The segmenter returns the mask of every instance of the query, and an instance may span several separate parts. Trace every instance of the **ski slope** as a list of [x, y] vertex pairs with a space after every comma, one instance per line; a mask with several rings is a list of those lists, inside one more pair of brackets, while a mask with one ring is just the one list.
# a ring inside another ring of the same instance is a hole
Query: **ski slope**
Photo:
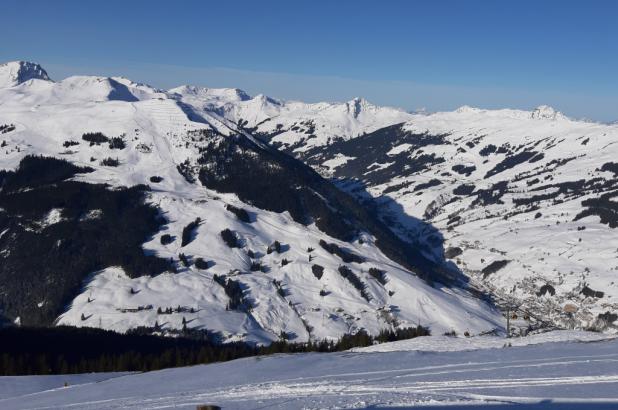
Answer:
[[[437, 352], [444, 343], [441, 338], [421, 337], [416, 347], [409, 343], [404, 350], [390, 351], [389, 344], [344, 353], [280, 355], [242, 359], [224, 363], [173, 369], [141, 374], [99, 376], [98, 380], [91, 375], [75, 376], [32, 376], [0, 378], [0, 390], [7, 392], [7, 386], [31, 382], [40, 389], [16, 390], [5, 394], [0, 403], [2, 409], [116, 409], [163, 409], [167, 408], [194, 409], [201, 404], [216, 404], [225, 409], [285, 409], [404, 408], [493, 409], [516, 404], [518, 409], [610, 409], [618, 407], [618, 341], [601, 335], [581, 332], [559, 332], [512, 340], [513, 347], [503, 347], [507, 339], [500, 339], [502, 345], [489, 346], [485, 337], [466, 339], [466, 348], [454, 347], [460, 343], [456, 337], [451, 344], [452, 351]], [[65, 381], [70, 381], [70, 386], [63, 387]]]

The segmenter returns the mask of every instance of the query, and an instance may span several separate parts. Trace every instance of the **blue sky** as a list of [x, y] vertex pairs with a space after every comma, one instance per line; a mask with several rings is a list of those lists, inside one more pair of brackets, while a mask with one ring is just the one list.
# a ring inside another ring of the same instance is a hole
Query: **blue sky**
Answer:
[[40, 62], [56, 80], [75, 74], [121, 75], [164, 88], [186, 83], [214, 87], [240, 87], [252, 94], [262, 93], [281, 98], [307, 100], [346, 100], [360, 95], [375, 103], [411, 109], [446, 110], [465, 104], [489, 108], [511, 107], [528, 109], [546, 103], [572, 116], [608, 121], [618, 119], [618, 1], [524, 1], [475, 0], [445, 1], [211, 1], [29, 1], [3, 0], [0, 30], [0, 61], [22, 59]]

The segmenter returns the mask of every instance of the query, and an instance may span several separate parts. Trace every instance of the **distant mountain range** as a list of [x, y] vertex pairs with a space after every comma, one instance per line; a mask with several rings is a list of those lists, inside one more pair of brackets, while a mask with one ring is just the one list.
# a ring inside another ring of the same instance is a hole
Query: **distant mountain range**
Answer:
[[[611, 329], [616, 318], [618, 255], [617, 216], [618, 126], [574, 121], [546, 106], [533, 111], [501, 110], [491, 111], [465, 107], [449, 113], [413, 114], [355, 99], [345, 103], [306, 103], [248, 95], [239, 89], [212, 89], [184, 86], [165, 91], [122, 78], [79, 76], [53, 83], [43, 68], [33, 63], [15, 62], [0, 65], [0, 170], [0, 249], [0, 313], [6, 322], [26, 324], [66, 324], [155, 333], [205, 332], [221, 341], [244, 340], [264, 343], [281, 338], [296, 341], [335, 338], [362, 328], [374, 334], [385, 328], [426, 325], [435, 333], [503, 331], [503, 320], [496, 306], [518, 304], [533, 326], [550, 324]], [[576, 315], [564, 313], [566, 303], [577, 307]]]

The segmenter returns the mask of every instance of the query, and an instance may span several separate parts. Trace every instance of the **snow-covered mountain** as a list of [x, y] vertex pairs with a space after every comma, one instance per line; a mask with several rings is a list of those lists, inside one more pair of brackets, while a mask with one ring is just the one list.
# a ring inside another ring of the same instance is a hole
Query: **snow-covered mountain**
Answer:
[[[404, 242], [377, 216], [373, 205], [360, 203], [307, 166], [264, 142], [268, 133], [271, 143], [285, 148], [284, 137], [305, 146], [326, 147], [334, 141], [352, 141], [390, 125], [415, 119], [403, 111], [373, 106], [361, 99], [342, 104], [308, 104], [278, 101], [260, 96], [253, 98], [236, 89], [202, 89], [184, 86], [166, 92], [122, 78], [79, 76], [53, 83], [39, 65], [9, 62], [0, 73], [0, 170], [0, 313], [5, 320], [25, 324], [63, 324], [100, 327], [122, 331], [142, 327], [169, 333], [185, 328], [206, 330], [224, 340], [244, 340], [264, 343], [284, 337], [294, 341], [337, 337], [364, 328], [372, 334], [389, 327], [427, 325], [437, 334], [447, 331], [478, 333], [501, 327], [501, 316], [467, 287], [467, 278], [454, 266], [423, 247], [422, 241]], [[432, 230], [422, 221], [416, 220], [417, 226]]]
[[[30, 63], [7, 63], [0, 80], [1, 168], [14, 171], [26, 155], [40, 154], [62, 158], [95, 171], [75, 174], [78, 181], [123, 186], [150, 185], [146, 203], [159, 207], [166, 223], [142, 245], [149, 254], [172, 261], [177, 273], [129, 273], [116, 266], [106, 266], [88, 280], [85, 287], [57, 322], [122, 330], [155, 324], [178, 329], [186, 322], [221, 334], [224, 340], [274, 340], [285, 334], [296, 340], [338, 336], [362, 327], [373, 333], [386, 326], [424, 323], [438, 331], [481, 332], [500, 326], [500, 316], [471, 294], [491, 293], [497, 303], [521, 306], [518, 315], [563, 326], [614, 328], [618, 311], [616, 277], [618, 269], [617, 205], [618, 125], [571, 120], [547, 105], [533, 110], [486, 110], [465, 106], [452, 112], [414, 114], [357, 99], [344, 103], [304, 103], [249, 95], [240, 89], [216, 89], [185, 86], [163, 91], [122, 78], [72, 77], [53, 83], [41, 67]], [[84, 142], [82, 134], [98, 132], [124, 140], [125, 149], [113, 149], [111, 142]], [[62, 212], [54, 208], [34, 223], [39, 230], [63, 220]], [[181, 231], [199, 216], [195, 240], [181, 247]], [[220, 235], [226, 228], [233, 232], [241, 247], [230, 249]], [[30, 303], [29, 313], [46, 309], [43, 295]], [[277, 240], [286, 251], [266, 252]], [[118, 166], [101, 165], [106, 158], [118, 159]], [[333, 184], [283, 153], [307, 164]], [[198, 258], [206, 262], [207, 270], [194, 266]], [[338, 248], [347, 249], [353, 256], [337, 255]], [[161, 244], [164, 232], [176, 240]], [[185, 267], [179, 259], [181, 253], [191, 266]]]
[[[243, 94], [245, 98], [224, 100], [181, 98], [197, 110], [215, 112], [241, 126], [248, 132], [303, 161], [375, 210], [399, 235], [421, 249], [426, 257], [439, 261], [446, 257], [456, 263], [476, 287], [491, 292], [502, 303], [521, 305], [525, 316], [535, 313], [542, 320], [567, 326], [614, 328], [618, 312], [616, 276], [618, 272], [618, 206], [615, 198], [618, 194], [618, 125], [571, 120], [548, 105], [531, 110], [486, 110], [465, 106], [452, 112], [411, 114], [396, 109], [376, 107], [359, 98], [343, 104], [284, 102], [261, 96], [250, 98]], [[576, 306], [575, 315], [564, 311], [566, 305]]]
[[[326, 143], [310, 144], [300, 132], [279, 147], [314, 167], [324, 175], [335, 178], [340, 187], [375, 205], [383, 220], [388, 221], [402, 237], [422, 242], [428, 255], [438, 259], [443, 255], [454, 261], [477, 287], [488, 290], [502, 301], [521, 306], [523, 310], [544, 320], [566, 326], [615, 327], [618, 311], [618, 236], [615, 231], [618, 226], [618, 126], [572, 120], [550, 107], [542, 106], [532, 111], [510, 110], [485, 110], [469, 107], [428, 115], [413, 115], [409, 120], [352, 138], [334, 138]], [[564, 311], [570, 304], [578, 310], [574, 315]], [[418, 221], [428, 222], [434, 230]], [[275, 132], [270, 140], [277, 143]]]
[[281, 101], [260, 94], [252, 98], [242, 91], [237, 89], [214, 90], [183, 86], [169, 91], [181, 101], [199, 111], [213, 112], [235, 123], [258, 136], [267, 136], [274, 146], [296, 146], [302, 149], [323, 145], [339, 139], [346, 140], [397, 123], [404, 122], [413, 118], [411, 114], [399, 109], [376, 106], [359, 97], [344, 103], [317, 103], [311, 104], [295, 101]]
[[29, 80], [35, 79], [47, 81], [51, 81], [46, 71], [39, 65], [35, 63], [20, 61], [17, 61], [0, 64], [0, 88], [13, 87]]

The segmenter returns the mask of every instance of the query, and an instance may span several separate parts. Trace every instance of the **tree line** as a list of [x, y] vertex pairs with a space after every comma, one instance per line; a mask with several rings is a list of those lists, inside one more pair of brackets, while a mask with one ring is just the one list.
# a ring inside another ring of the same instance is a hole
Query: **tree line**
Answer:
[[167, 368], [226, 361], [246, 357], [279, 353], [332, 352], [347, 350], [354, 347], [364, 347], [380, 342], [391, 341], [429, 335], [429, 330], [421, 326], [392, 330], [385, 330], [373, 337], [363, 330], [351, 335], [345, 335], [337, 340], [326, 340], [303, 343], [291, 343], [284, 339], [274, 342], [267, 346], [261, 346], [240, 342], [217, 344], [210, 341], [205, 337], [177, 337], [171, 338], [133, 333], [123, 334], [95, 328], [59, 327], [9, 327], [0, 329], [0, 338], [3, 347], [0, 356], [0, 375], [26, 375], [63, 374], [93, 372], [149, 371]]

